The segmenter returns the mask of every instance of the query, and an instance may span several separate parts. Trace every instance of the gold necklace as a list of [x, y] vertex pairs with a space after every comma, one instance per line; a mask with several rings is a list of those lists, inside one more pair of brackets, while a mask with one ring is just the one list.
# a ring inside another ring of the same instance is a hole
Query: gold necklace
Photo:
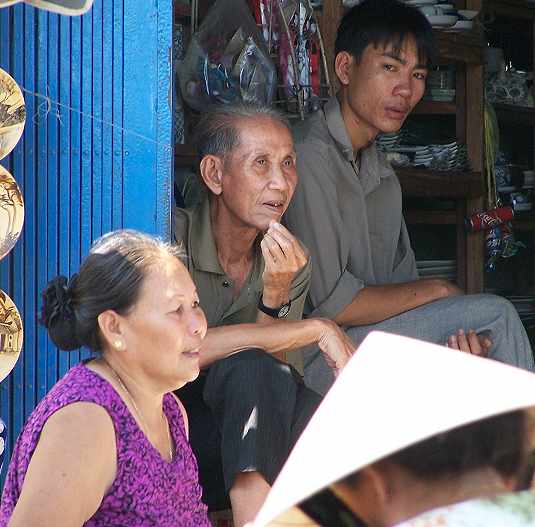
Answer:
[[[149, 437], [149, 429], [142, 413], [138, 407], [132, 395], [122, 380], [122, 379], [116, 371], [104, 357], [102, 357], [103, 362], [105, 363], [121, 387], [123, 391], [127, 394], [134, 409], [137, 414], [140, 421], [142, 425], [144, 430], [143, 430], [147, 438]], [[169, 456], [170, 461], [174, 460], [173, 459], [173, 449], [171, 436], [170, 431], [170, 425], [166, 415], [165, 414], [162, 406], [162, 418], [165, 420], [168, 440]]]

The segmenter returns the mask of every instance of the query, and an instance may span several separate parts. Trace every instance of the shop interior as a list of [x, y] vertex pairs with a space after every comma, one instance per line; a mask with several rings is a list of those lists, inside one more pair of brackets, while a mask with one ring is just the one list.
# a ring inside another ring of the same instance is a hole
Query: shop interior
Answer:
[[[377, 145], [384, 150], [395, 168], [403, 190], [405, 214], [421, 277], [449, 278], [469, 293], [488, 292], [506, 296], [514, 303], [533, 342], [535, 338], [535, 219], [534, 202], [535, 118], [533, 71], [535, 40], [535, 2], [524, 0], [476, 0], [447, 3], [436, 0], [407, 0], [425, 13], [434, 27], [440, 56], [429, 72], [426, 94], [399, 132], [377, 137]], [[244, 3], [227, 0], [174, 1], [174, 51], [175, 90], [174, 111], [175, 167], [175, 203], [181, 207], [194, 203], [202, 190], [195, 175], [197, 159], [190, 139], [200, 110], [208, 102], [232, 100], [241, 89], [230, 78], [240, 68], [250, 76], [249, 83], [272, 92], [272, 102], [292, 120], [304, 119], [337, 90], [332, 69], [334, 35], [341, 16], [352, 4], [352, 0], [290, 0], [278, 2], [270, 0], [250, 0], [244, 13]], [[474, 215], [491, 213], [490, 226], [473, 225]], [[255, 68], [244, 66], [247, 54], [256, 58]], [[200, 78], [206, 79], [204, 88], [194, 84]], [[199, 43], [209, 52], [200, 52]]]

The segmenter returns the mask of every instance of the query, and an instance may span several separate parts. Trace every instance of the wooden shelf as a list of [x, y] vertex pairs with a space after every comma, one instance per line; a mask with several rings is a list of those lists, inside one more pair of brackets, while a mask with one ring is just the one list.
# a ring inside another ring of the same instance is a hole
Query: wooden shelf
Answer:
[[484, 62], [484, 46], [482, 38], [477, 32], [471, 31], [461, 31], [455, 32], [435, 29], [434, 33], [436, 38], [439, 59], [445, 59], [452, 60], [457, 62], [461, 61], [473, 65], [482, 65]]
[[448, 199], [457, 199], [476, 198], [482, 196], [484, 192], [484, 183], [481, 173], [477, 172], [445, 171], [435, 171], [426, 169], [406, 168], [397, 168], [396, 173], [400, 182], [404, 196], [409, 197], [431, 197]]
[[412, 209], [404, 211], [404, 217], [407, 223], [411, 225], [423, 224], [424, 225], [457, 225], [457, 211], [453, 210], [433, 210]]
[[493, 10], [500, 15], [514, 18], [535, 19], [535, 4], [531, 4], [523, 0], [488, 0], [487, 9]]
[[520, 230], [526, 230], [530, 231], [535, 229], [535, 212], [531, 211], [532, 212], [522, 212], [517, 216], [513, 217], [513, 225], [515, 229]]
[[535, 125], [535, 107], [528, 107], [498, 103], [493, 103], [496, 114], [499, 120], [516, 124]]
[[442, 115], [456, 115], [456, 106], [455, 102], [441, 102], [437, 101], [423, 100], [415, 107], [412, 113], [415, 114]]

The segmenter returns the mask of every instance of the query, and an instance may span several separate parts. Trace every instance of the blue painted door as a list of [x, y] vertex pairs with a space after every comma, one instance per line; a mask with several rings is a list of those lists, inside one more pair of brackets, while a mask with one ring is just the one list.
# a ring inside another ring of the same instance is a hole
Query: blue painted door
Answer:
[[[6, 464], [16, 438], [25, 420], [37, 403], [63, 373], [80, 359], [80, 353], [59, 352], [49, 341], [45, 330], [37, 324], [41, 291], [48, 280], [60, 273], [68, 276], [76, 271], [94, 239], [113, 228], [130, 227], [169, 237], [172, 169], [171, 120], [171, 93], [172, 0], [95, 0], [92, 10], [81, 17], [72, 18], [48, 13], [23, 5], [0, 10], [0, 67], [12, 75], [24, 91], [28, 119], [23, 136], [12, 154], [1, 162], [14, 176], [22, 190], [25, 202], [25, 223], [22, 235], [12, 252], [0, 262], [0, 286], [13, 298], [22, 316], [25, 331], [23, 352], [13, 373], [0, 384], [0, 415], [8, 427]], [[0, 482], [5, 478], [5, 465]]]

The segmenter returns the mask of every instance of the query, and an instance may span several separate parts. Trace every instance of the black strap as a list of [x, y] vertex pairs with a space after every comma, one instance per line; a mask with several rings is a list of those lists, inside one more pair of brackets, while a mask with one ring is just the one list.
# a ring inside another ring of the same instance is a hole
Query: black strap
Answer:
[[301, 510], [321, 527], [366, 527], [364, 521], [357, 516], [330, 488], [326, 488], [315, 494], [298, 505]]

